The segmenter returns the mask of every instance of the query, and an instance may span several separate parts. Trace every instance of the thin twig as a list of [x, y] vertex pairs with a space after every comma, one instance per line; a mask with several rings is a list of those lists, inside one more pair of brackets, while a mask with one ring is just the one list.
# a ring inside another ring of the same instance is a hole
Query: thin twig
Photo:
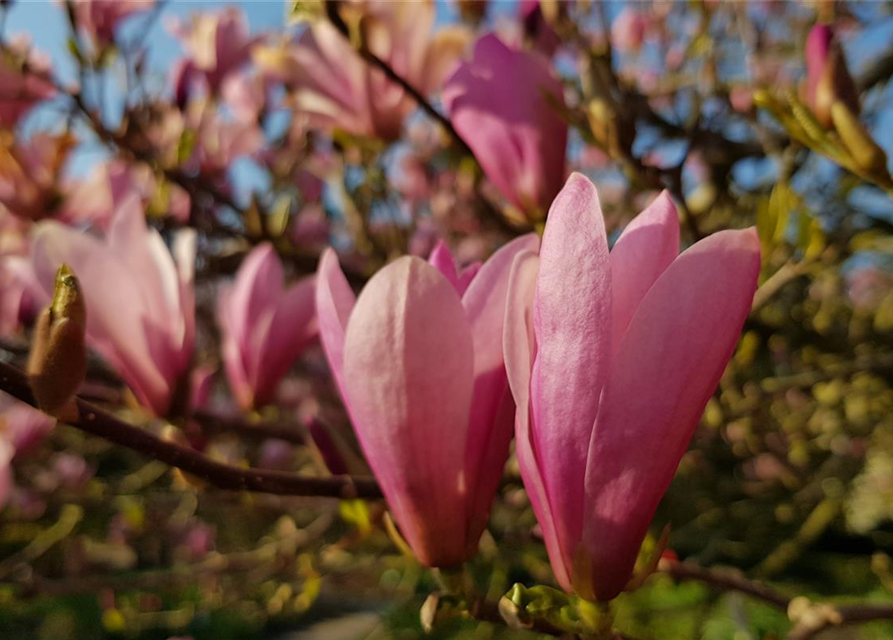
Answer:
[[[76, 398], [79, 419], [67, 423], [76, 428], [170, 465], [205, 481], [219, 489], [237, 491], [251, 491], [281, 495], [327, 497], [344, 499], [359, 498], [381, 498], [381, 492], [374, 479], [347, 476], [313, 477], [284, 472], [234, 467], [216, 461], [195, 450], [162, 439], [145, 430], [129, 424], [81, 398]], [[0, 389], [26, 403], [36, 407], [25, 373], [9, 363], [0, 362]]]

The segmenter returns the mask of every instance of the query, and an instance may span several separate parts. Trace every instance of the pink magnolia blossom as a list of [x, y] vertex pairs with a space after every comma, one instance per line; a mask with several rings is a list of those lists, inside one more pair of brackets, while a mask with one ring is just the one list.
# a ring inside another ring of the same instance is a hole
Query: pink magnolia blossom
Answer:
[[158, 181], [148, 166], [128, 164], [118, 158], [96, 165], [86, 178], [67, 180], [63, 187], [65, 196], [58, 218], [74, 224], [87, 222], [101, 229], [107, 229], [111, 222], [113, 213], [118, 209], [123, 200], [133, 193], [137, 193], [144, 204], [149, 205], [155, 214], [168, 215], [184, 223], [189, 216], [189, 196], [179, 185], [165, 184], [164, 193], [160, 193]]
[[125, 2], [120, 0], [74, 0], [75, 17], [79, 27], [92, 38], [97, 45], [102, 46], [113, 42], [116, 30], [120, 23], [135, 14], [146, 11], [154, 5], [154, 0], [129, 0]]
[[[391, 140], [399, 136], [404, 118], [416, 107], [415, 101], [381, 72], [362, 59], [347, 40], [328, 21], [319, 21], [303, 32], [297, 42], [260, 49], [254, 58], [259, 66], [272, 76], [284, 82], [291, 91], [296, 110], [310, 116], [312, 126], [343, 130], [353, 135], [376, 137]], [[467, 46], [469, 34], [459, 27], [442, 29], [432, 36], [435, 14], [433, 2], [421, 0], [413, 2], [380, 2], [364, 3], [364, 38], [370, 50], [388, 63], [402, 77], [422, 93], [430, 93], [437, 89]]]
[[163, 416], [179, 410], [188, 400], [186, 379], [195, 341], [193, 279], [195, 255], [195, 234], [190, 230], [181, 232], [175, 237], [171, 254], [158, 232], [147, 227], [139, 198], [134, 194], [124, 200], [115, 214], [106, 238], [101, 239], [51, 221], [39, 222], [34, 232], [32, 256], [39, 280], [47, 292], [52, 291], [55, 271], [62, 262], [68, 264], [80, 280], [87, 307], [87, 340], [123, 378], [143, 405], [156, 415]]
[[5, 393], [0, 392], [0, 441], [8, 442], [16, 454], [29, 451], [42, 441], [55, 425], [55, 419]]
[[679, 230], [676, 209], [665, 192], [628, 225], [609, 254], [602, 214], [594, 185], [584, 176], [573, 174], [550, 209], [540, 253], [522, 252], [514, 262], [508, 296], [505, 332], [505, 358], [510, 386], [516, 401], [516, 449], [523, 480], [542, 530], [553, 569], [560, 586], [587, 599], [610, 600], [626, 586], [656, 507], [668, 487], [705, 406], [737, 344], [739, 333], [750, 308], [760, 266], [759, 243], [754, 229], [718, 232], [678, 255]]
[[538, 54], [511, 50], [493, 34], [482, 37], [475, 45], [473, 60], [462, 64], [448, 80], [443, 95], [455, 128], [474, 152], [488, 178], [511, 204], [530, 218], [540, 218], [561, 187], [565, 177], [565, 158], [568, 128], [555, 107], [564, 105], [561, 82], [552, 75], [547, 61]]
[[15, 141], [9, 146], [0, 145], [0, 203], [14, 215], [22, 218], [35, 220], [53, 215], [58, 205], [60, 177], [69, 151], [74, 144], [74, 139], [66, 133], [58, 136], [45, 133], [36, 133], [26, 142]]
[[172, 33], [180, 39], [187, 54], [191, 71], [202, 76], [210, 90], [216, 94], [222, 87], [227, 76], [237, 71], [250, 60], [252, 48], [259, 39], [250, 36], [248, 24], [242, 11], [232, 6], [217, 12], [206, 12], [194, 14], [189, 23], [178, 21], [172, 22], [169, 27]]
[[220, 292], [218, 300], [218, 318], [222, 331], [223, 360], [228, 381], [238, 403], [244, 409], [261, 407], [272, 400], [278, 385], [296, 359], [316, 335], [316, 323], [314, 303], [314, 277], [306, 277], [285, 289], [283, 266], [272, 245], [264, 243], [255, 248], [245, 259], [239, 269], [233, 285]]
[[640, 50], [646, 34], [647, 22], [645, 15], [640, 11], [631, 7], [625, 7], [611, 23], [611, 40], [614, 47], [621, 53], [636, 53]]
[[30, 248], [29, 230], [31, 225], [29, 221], [15, 217], [0, 206], [0, 336], [12, 335], [19, 330], [22, 324], [26, 323], [35, 316], [39, 308], [44, 302], [44, 292], [37, 282], [29, 256]]
[[500, 343], [510, 263], [518, 252], [537, 249], [538, 238], [532, 234], [517, 239], [497, 251], [483, 266], [475, 265], [458, 272], [450, 252], [441, 242], [428, 261], [406, 255], [385, 267], [370, 280], [356, 301], [331, 248], [323, 254], [317, 274], [317, 309], [322, 343], [338, 387], [368, 461], [383, 490], [400, 530], [420, 561], [430, 566], [453, 566], [474, 556], [506, 458], [511, 437], [512, 410]]
[[51, 97], [56, 93], [51, 78], [51, 67], [49, 57], [31, 48], [27, 40], [22, 37], [15, 37], [10, 44], [8, 51], [0, 52], [0, 125], [10, 129], [38, 103]]
[[806, 98], [817, 119], [826, 127], [831, 126], [831, 108], [835, 101], [841, 101], [855, 114], [859, 114], [860, 110], [858, 94], [855, 84], [849, 73], [844, 55], [831, 26], [817, 23], [811, 30], [807, 38], [805, 53], [807, 67]]
[[0, 510], [11, 495], [14, 486], [11, 466], [14, 456], [35, 446], [51, 431], [55, 424], [54, 419], [5, 393], [0, 392]]

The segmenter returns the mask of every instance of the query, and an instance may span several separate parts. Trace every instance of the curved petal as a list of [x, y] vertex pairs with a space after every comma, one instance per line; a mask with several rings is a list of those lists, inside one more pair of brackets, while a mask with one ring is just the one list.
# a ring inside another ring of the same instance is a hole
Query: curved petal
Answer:
[[230, 299], [234, 334], [237, 336], [244, 361], [249, 362], [251, 348], [250, 335], [258, 324], [261, 316], [271, 313], [282, 294], [284, 279], [283, 267], [271, 243], [265, 242], [254, 248], [245, 258], [239, 268], [234, 282]]
[[347, 409], [351, 411], [343, 380], [343, 356], [345, 336], [349, 317], [355, 304], [356, 298], [339, 266], [337, 255], [333, 249], [327, 248], [323, 253], [317, 270], [315, 299], [320, 339], [334, 379]]
[[466, 560], [465, 509], [467, 489], [463, 472], [465, 445], [473, 381], [473, 343], [465, 312], [451, 284], [436, 269], [417, 257], [402, 257], [379, 271], [361, 293], [348, 323], [344, 354], [344, 379], [354, 425], [364, 451], [407, 541], [422, 562], [432, 566], [453, 566]]
[[236, 315], [232, 302], [232, 286], [222, 288], [218, 291], [217, 318], [221, 331], [221, 354], [228, 383], [231, 391], [238, 405], [243, 409], [249, 409], [253, 404], [253, 391], [247, 377], [247, 367], [242, 358], [242, 351], [239, 344], [239, 338], [234, 328], [237, 324]]
[[583, 484], [589, 445], [604, 382], [607, 377], [610, 354], [611, 300], [610, 262], [602, 214], [594, 185], [581, 174], [573, 174], [550, 209], [542, 244], [533, 318], [538, 351], [531, 374], [531, 403], [534, 441], [550, 502], [558, 522], [562, 548], [569, 551], [576, 547], [583, 524]]
[[457, 290], [462, 297], [481, 268], [482, 264], [479, 260], [467, 266], [459, 272]]
[[448, 247], [445, 241], [441, 238], [437, 243], [429, 256], [428, 262], [433, 266], [456, 288], [460, 296], [459, 287], [459, 278], [455, 259]]
[[614, 597], [627, 583], [642, 541], [659, 502], [668, 487], [705, 406], [732, 355], [755, 292], [760, 263], [760, 246], [754, 229], [718, 232], [682, 253], [654, 284], [639, 306], [622, 341], [604, 391], [601, 408], [589, 452], [586, 480], [584, 547], [591, 562], [591, 588], [593, 596], [605, 600]]
[[612, 349], [615, 353], [637, 306], [656, 280], [678, 255], [679, 241], [679, 227], [677, 210], [667, 191], [663, 191], [647, 208], [628, 224], [614, 245], [610, 253], [612, 290]]
[[515, 419], [515, 439], [516, 453], [523, 482], [533, 509], [541, 528], [553, 571], [561, 587], [570, 592], [571, 584], [569, 571], [570, 559], [562, 553], [557, 532], [557, 523], [553, 514], [540, 470], [531, 428], [530, 393], [530, 376], [536, 350], [533, 323], [533, 306], [539, 262], [538, 256], [532, 250], [518, 253], [512, 265], [506, 301], [506, 312], [504, 336], [505, 365], [509, 384], [517, 408]]
[[495, 252], [479, 271], [462, 298], [462, 303], [470, 323], [474, 342], [474, 389], [466, 448], [466, 478], [472, 495], [469, 505], [469, 541], [476, 543], [487, 522], [494, 494], [498, 486], [508, 454], [513, 430], [514, 412], [505, 372], [502, 340], [505, 318], [506, 297], [512, 264], [515, 256], [524, 251], [535, 251], [539, 245], [538, 235], [531, 233], [511, 241]]
[[300, 280], [283, 294], [271, 318], [258, 358], [261, 365], [258, 371], [255, 390], [255, 403], [261, 405], [271, 400], [275, 393], [277, 386], [297, 358], [316, 334], [315, 309], [314, 301], [315, 293], [315, 277], [309, 276]]

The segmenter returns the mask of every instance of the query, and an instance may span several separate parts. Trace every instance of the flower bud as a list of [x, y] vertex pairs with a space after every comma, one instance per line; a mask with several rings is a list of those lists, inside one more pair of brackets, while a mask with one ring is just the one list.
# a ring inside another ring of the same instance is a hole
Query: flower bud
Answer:
[[857, 116], [845, 103], [839, 101], [832, 104], [831, 111], [832, 121], [835, 129], [849, 152], [859, 167], [871, 172], [886, 173], [887, 160], [885, 152], [878, 146]]
[[835, 38], [833, 29], [828, 25], [819, 24], [813, 27], [808, 37], [806, 47], [807, 83], [807, 101], [819, 122], [828, 129], [832, 123], [831, 109], [834, 102], [841, 101], [857, 116], [860, 110], [857, 90], [854, 82], [849, 73], [843, 51]]
[[77, 278], [64, 263], [56, 273], [53, 302], [40, 314], [36, 326], [28, 366], [31, 387], [39, 408], [45, 412], [60, 418], [69, 419], [76, 409], [71, 402], [86, 374], [86, 351], [85, 342], [86, 320], [86, 307]]

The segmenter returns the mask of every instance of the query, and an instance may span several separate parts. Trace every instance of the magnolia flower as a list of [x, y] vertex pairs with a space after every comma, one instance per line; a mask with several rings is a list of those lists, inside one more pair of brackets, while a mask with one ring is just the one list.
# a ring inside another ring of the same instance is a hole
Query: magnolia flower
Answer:
[[78, 26], [100, 46], [112, 43], [115, 37], [115, 32], [119, 24], [134, 14], [146, 11], [154, 5], [154, 0], [128, 0], [124, 3], [120, 0], [74, 0], [75, 17]]
[[602, 214], [594, 185], [580, 174], [573, 174], [551, 207], [539, 256], [530, 251], [519, 254], [513, 266], [506, 313], [505, 358], [510, 386], [517, 405], [516, 448], [523, 480], [543, 533], [552, 566], [561, 587], [588, 599], [609, 600], [618, 594], [629, 581], [640, 546], [659, 502], [668, 487], [705, 406], [736, 347], [739, 333], [750, 308], [760, 266], [759, 244], [755, 230], [717, 232], [677, 256], [679, 233], [676, 209], [665, 192], [628, 226], [609, 255]]
[[547, 61], [538, 54], [511, 50], [492, 34], [479, 39], [475, 46], [473, 60], [462, 64], [448, 80], [443, 94], [453, 125], [473, 151], [487, 177], [514, 207], [529, 218], [540, 218], [561, 187], [565, 176], [565, 156], [568, 128], [556, 110], [564, 105], [561, 82], [552, 75]]
[[8, 49], [0, 53], [0, 125], [10, 129], [38, 103], [53, 96], [55, 92], [51, 77], [50, 57], [31, 48], [26, 39], [18, 36], [10, 42]]
[[517, 239], [500, 249], [484, 264], [457, 271], [451, 254], [441, 242], [428, 262], [408, 255], [393, 262], [374, 275], [356, 301], [331, 248], [323, 254], [317, 274], [317, 307], [321, 340], [332, 372], [367, 459], [380, 484], [401, 532], [421, 562], [430, 566], [455, 566], [474, 556], [507, 455], [511, 437], [512, 411], [500, 344], [509, 267], [516, 253], [537, 248], [539, 239], [533, 234]]
[[218, 12], [206, 12], [193, 15], [189, 24], [174, 20], [169, 27], [171, 32], [180, 39], [187, 54], [190, 68], [202, 76], [213, 93], [217, 93], [228, 75], [240, 69], [251, 58], [251, 49], [258, 40], [250, 36], [247, 22], [243, 13], [238, 8], [230, 7]]
[[640, 50], [645, 37], [647, 22], [643, 12], [627, 6], [616, 16], [611, 25], [611, 40], [614, 47], [621, 53], [636, 53]]
[[78, 276], [87, 308], [87, 342], [100, 353], [123, 378], [143, 405], [156, 415], [168, 415], [181, 409], [188, 400], [186, 379], [193, 351], [195, 335], [193, 278], [195, 254], [195, 235], [191, 230], [180, 232], [175, 238], [171, 255], [158, 232], [147, 227], [138, 196], [132, 195], [123, 201], [115, 214], [106, 238], [100, 239], [51, 221], [36, 224], [33, 240], [32, 256], [38, 278], [47, 293], [52, 292], [54, 273], [60, 264], [66, 263]]
[[60, 177], [70, 149], [74, 146], [75, 141], [68, 133], [56, 136], [45, 133], [35, 133], [27, 142], [11, 141], [8, 145], [0, 143], [0, 203], [16, 216], [34, 220], [51, 216], [58, 205]]
[[134, 193], [139, 194], [141, 201], [147, 205], [153, 215], [168, 216], [185, 223], [189, 215], [190, 202], [188, 193], [178, 185], [159, 181], [148, 166], [141, 164], [129, 164], [119, 159], [113, 159], [96, 165], [85, 178], [69, 179], [63, 185], [64, 199], [57, 217], [71, 224], [88, 223], [101, 229], [107, 229], [115, 212], [126, 197]]
[[[284, 82], [289, 89], [297, 111], [310, 116], [311, 126], [341, 129], [352, 135], [376, 137], [391, 140], [399, 136], [404, 118], [416, 107], [415, 100], [359, 55], [344, 36], [327, 21], [318, 21], [305, 30], [296, 42], [277, 46], [259, 47], [255, 54], [255, 62], [269, 75]], [[467, 46], [468, 33], [458, 27], [443, 29], [430, 36], [435, 19], [434, 4], [428, 1], [362, 3], [365, 45], [423, 94], [435, 91]]]
[[22, 402], [3, 392], [0, 392], [0, 441], [9, 443], [15, 453], [23, 453], [31, 450], [42, 441], [55, 425], [55, 419], [29, 405]]
[[15, 455], [27, 451], [43, 440], [55, 425], [55, 419], [19, 401], [6, 393], [0, 392], [0, 510], [4, 506], [13, 489], [12, 462]]
[[316, 323], [314, 303], [314, 277], [305, 277], [284, 291], [284, 277], [283, 266], [272, 245], [265, 243], [255, 248], [245, 259], [239, 269], [233, 286], [219, 292], [218, 317], [222, 332], [223, 360], [228, 381], [238, 403], [244, 409], [260, 407], [272, 400], [278, 385], [296, 359], [316, 335]]
[[807, 70], [807, 102], [821, 124], [826, 127], [830, 127], [832, 123], [831, 109], [835, 102], [842, 101], [852, 113], [858, 115], [860, 111], [858, 92], [854, 82], [849, 73], [845, 57], [831, 26], [817, 23], [811, 30], [807, 38], [805, 54]]

